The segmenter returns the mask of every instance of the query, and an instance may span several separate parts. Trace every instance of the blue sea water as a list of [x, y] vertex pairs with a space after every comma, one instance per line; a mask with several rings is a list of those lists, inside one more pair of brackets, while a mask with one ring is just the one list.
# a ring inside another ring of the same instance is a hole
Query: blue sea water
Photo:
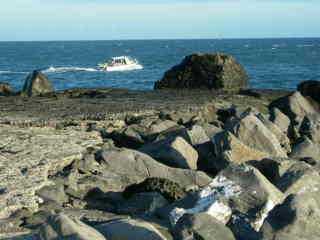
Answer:
[[[264, 39], [182, 40], [167, 40], [93, 41], [43, 42], [0, 42], [0, 82], [9, 82], [17, 91], [21, 88], [28, 73], [35, 69], [41, 69], [52, 81], [57, 90], [79, 87], [93, 88], [98, 87], [117, 87], [133, 89], [152, 89], [154, 82], [162, 77], [164, 72], [181, 61], [185, 55], [198, 52], [222, 52], [233, 55], [246, 69], [250, 78], [250, 87], [257, 88], [293, 89], [301, 80], [320, 79], [320, 39], [310, 39]], [[118, 72], [99, 72], [96, 65], [109, 57], [127, 55], [136, 58], [145, 68], [141, 70]]]

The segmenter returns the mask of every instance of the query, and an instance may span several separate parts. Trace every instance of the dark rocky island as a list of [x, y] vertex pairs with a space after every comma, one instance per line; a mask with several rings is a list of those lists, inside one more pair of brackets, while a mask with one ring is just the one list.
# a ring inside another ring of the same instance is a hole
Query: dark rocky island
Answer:
[[155, 89], [197, 89], [201, 88], [210, 89], [215, 89], [232, 90], [237, 91], [248, 87], [248, 77], [243, 67], [231, 56], [219, 53], [215, 54], [194, 54], [186, 57], [180, 64], [175, 66], [164, 74], [164, 78], [155, 83]]
[[320, 179], [319, 172], [320, 140], [319, 81], [307, 81], [300, 84], [296, 91], [257, 90], [247, 89], [247, 76], [243, 68], [231, 57], [222, 55], [193, 55], [165, 74], [164, 78], [155, 85], [155, 91], [132, 91], [124, 89], [76, 89], [54, 92], [48, 79], [38, 71], [29, 75], [22, 93], [14, 93], [8, 84], [0, 84], [0, 239], [24, 239], [139, 240], [199, 239], [210, 240], [267, 240], [306, 239], [315, 240], [320, 238]]

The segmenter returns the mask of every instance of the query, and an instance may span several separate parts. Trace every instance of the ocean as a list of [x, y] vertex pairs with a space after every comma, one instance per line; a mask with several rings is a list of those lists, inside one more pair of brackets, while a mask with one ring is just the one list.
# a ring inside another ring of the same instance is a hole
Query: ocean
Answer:
[[[72, 88], [89, 88], [114, 87], [144, 90], [153, 89], [154, 82], [160, 79], [166, 70], [181, 62], [184, 56], [199, 52], [206, 53], [221, 52], [233, 55], [245, 68], [250, 78], [250, 87], [255, 88], [282, 89], [294, 89], [300, 81], [320, 79], [320, 38], [310, 38], [306, 39], [242, 39], [174, 40], [129, 40], [107, 41], [70, 41], [48, 42], [0, 42], [0, 82], [9, 82], [15, 90], [21, 89], [24, 81], [29, 72], [36, 69], [42, 70], [54, 84], [55, 89], [60, 90]], [[112, 57], [123, 55], [130, 56], [137, 59], [144, 68], [140, 70], [116, 72], [104, 72], [98, 70], [97, 64]]]

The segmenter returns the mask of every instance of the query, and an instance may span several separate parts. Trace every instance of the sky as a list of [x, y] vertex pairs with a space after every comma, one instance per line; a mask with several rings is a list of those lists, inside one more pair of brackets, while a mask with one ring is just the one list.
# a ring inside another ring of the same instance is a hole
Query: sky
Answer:
[[37, 41], [60, 40], [96, 40], [129, 39], [142, 39], [229, 38], [269, 38], [292, 37], [320, 37], [320, 0], [193, 0], [80, 0], [1, 0], [0, 13], [0, 41]]

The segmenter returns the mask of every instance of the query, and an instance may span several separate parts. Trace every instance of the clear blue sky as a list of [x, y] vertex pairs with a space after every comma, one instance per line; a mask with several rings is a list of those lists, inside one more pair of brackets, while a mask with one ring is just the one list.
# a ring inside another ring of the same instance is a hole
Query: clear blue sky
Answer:
[[2, 0], [0, 7], [0, 41], [33, 40], [89, 40], [122, 39], [195, 38], [253, 38], [276, 37], [320, 37], [320, 0], [193, 0], [79, 0]]

